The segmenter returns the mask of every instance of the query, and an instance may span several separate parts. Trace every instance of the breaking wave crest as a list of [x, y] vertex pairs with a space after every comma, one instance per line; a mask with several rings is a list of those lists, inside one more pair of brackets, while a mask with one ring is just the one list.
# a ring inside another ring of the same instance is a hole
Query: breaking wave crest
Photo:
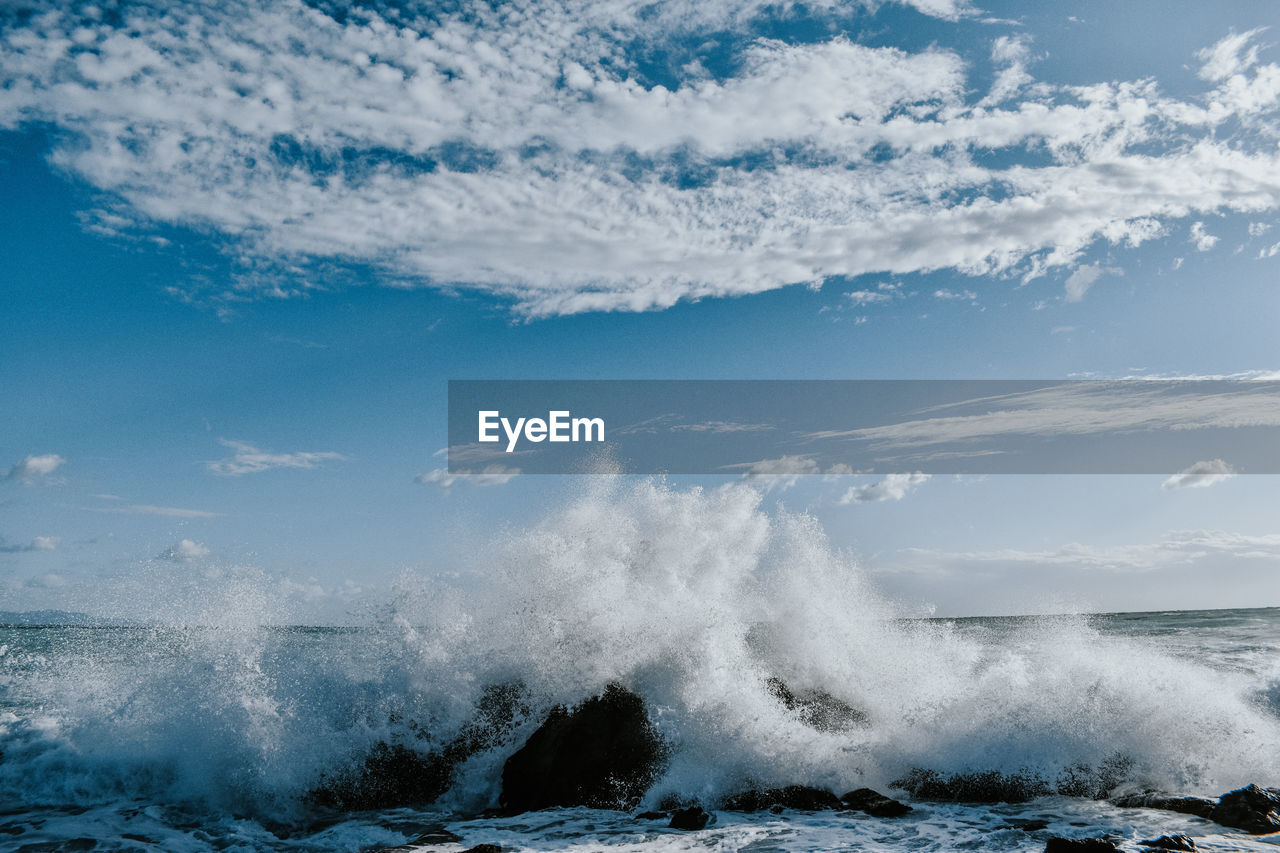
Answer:
[[[26, 807], [143, 798], [287, 820], [309, 809], [309, 792], [359, 766], [376, 749], [431, 750], [472, 738], [442, 804], [476, 810], [495, 802], [503, 761], [556, 704], [574, 704], [619, 682], [641, 695], [670, 749], [670, 765], [648, 794], [714, 797], [753, 785], [815, 784], [839, 791], [864, 785], [882, 788], [923, 768], [939, 778], [997, 771], [1012, 778], [1137, 784], [1190, 793], [1216, 793], [1247, 782], [1271, 780], [1280, 755], [1274, 693], [1252, 672], [1214, 668], [1163, 652], [1150, 640], [1105, 634], [1081, 616], [953, 623], [900, 619], [851, 556], [833, 549], [815, 518], [762, 507], [762, 494], [746, 485], [680, 489], [660, 480], [597, 476], [538, 522], [482, 543], [473, 563], [433, 576], [407, 575], [362, 628], [280, 628], [281, 606], [246, 572], [221, 580], [143, 628], [10, 630], [1, 656], [0, 787]], [[481, 738], [475, 716], [497, 685], [516, 698]]]

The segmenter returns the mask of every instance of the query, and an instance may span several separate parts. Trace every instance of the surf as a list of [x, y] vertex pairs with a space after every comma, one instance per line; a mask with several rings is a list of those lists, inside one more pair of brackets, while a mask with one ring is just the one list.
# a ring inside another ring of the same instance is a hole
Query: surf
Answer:
[[[471, 815], [497, 803], [502, 765], [556, 706], [573, 706], [619, 683], [641, 698], [670, 755], [646, 797], [647, 806], [672, 793], [712, 801], [751, 786], [813, 785], [839, 791], [865, 786], [884, 790], [920, 771], [942, 778], [989, 772], [1043, 782], [1051, 791], [1072, 778], [1205, 795], [1272, 778], [1280, 752], [1274, 681], [1255, 669], [1218, 666], [1163, 650], [1154, 638], [1103, 631], [1089, 616], [986, 620], [909, 620], [875, 586], [854, 555], [834, 548], [814, 517], [773, 506], [750, 484], [682, 488], [658, 478], [590, 476], [531, 523], [483, 538], [464, 562], [405, 574], [388, 596], [347, 628], [282, 627], [294, 611], [261, 571], [242, 568], [191, 586], [144, 625], [110, 628], [5, 629], [0, 667], [0, 785], [14, 809], [143, 801], [277, 822], [304, 821], [314, 808], [314, 791], [344, 774], [354, 777], [378, 749], [402, 749], [421, 756], [468, 735], [494, 686], [510, 686], [520, 699], [495, 733], [454, 765], [435, 807]], [[819, 724], [794, 699], [821, 695], [850, 712], [844, 725]]]

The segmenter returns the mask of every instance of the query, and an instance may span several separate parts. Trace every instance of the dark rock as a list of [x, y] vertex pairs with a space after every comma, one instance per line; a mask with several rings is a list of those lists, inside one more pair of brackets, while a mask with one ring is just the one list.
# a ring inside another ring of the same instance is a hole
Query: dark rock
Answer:
[[1121, 849], [1113, 840], [1106, 838], [1072, 839], [1060, 837], [1052, 837], [1046, 842], [1045, 853], [1112, 853]]
[[638, 814], [634, 817], [638, 820], [666, 820], [669, 816], [668, 811], [647, 811]]
[[443, 750], [446, 756], [455, 763], [459, 763], [475, 754], [495, 747], [507, 740], [518, 725], [523, 722], [530, 712], [523, 685], [516, 683], [485, 686], [477, 704], [474, 717]]
[[471, 847], [462, 853], [502, 853], [502, 849], [500, 845], [484, 843]]
[[1055, 783], [1056, 792], [1060, 795], [1093, 799], [1105, 799], [1107, 795], [1129, 778], [1133, 765], [1132, 760], [1122, 755], [1115, 755], [1102, 761], [1096, 766], [1083, 763], [1078, 763], [1065, 768], [1059, 775]]
[[1153, 840], [1146, 840], [1139, 842], [1142, 846], [1169, 850], [1194, 852], [1198, 849], [1193, 839], [1185, 835], [1179, 834], [1177, 835], [1165, 835]]
[[589, 699], [571, 711], [557, 707], [519, 750], [508, 759], [503, 769], [500, 802], [508, 811], [517, 812], [561, 806], [582, 806], [613, 809], [633, 807], [656, 780], [665, 764], [666, 750], [639, 696], [617, 685], [610, 685], [602, 696]]
[[869, 788], [861, 788], [849, 792], [838, 798], [846, 807], [878, 817], [896, 817], [904, 815], [913, 810], [910, 806], [887, 797]]
[[1158, 792], [1143, 792], [1114, 797], [1108, 801], [1113, 805], [1124, 808], [1147, 808], [1189, 814], [1208, 819], [1217, 804], [1215, 800], [1193, 796], [1176, 796]]
[[452, 785], [454, 767], [476, 753], [496, 746], [528, 711], [522, 700], [523, 691], [518, 685], [496, 685], [485, 688], [477, 705], [475, 718], [455, 737], [436, 750], [401, 744], [377, 743], [357, 769], [329, 776], [307, 796], [311, 802], [322, 807], [344, 810], [368, 810], [425, 805], [433, 802]]
[[832, 695], [819, 689], [793, 691], [780, 679], [771, 676], [766, 682], [768, 689], [789, 711], [793, 711], [802, 722], [817, 730], [831, 732], [845, 731], [869, 723], [866, 714]]
[[1217, 805], [1209, 815], [1210, 819], [1221, 825], [1241, 829], [1251, 834], [1259, 835], [1280, 831], [1280, 789], [1266, 789], [1253, 784], [1221, 796]]
[[317, 805], [344, 810], [381, 809], [431, 803], [447, 790], [452, 780], [453, 763], [438, 752], [422, 753], [399, 744], [392, 746], [385, 743], [377, 743], [358, 771], [329, 780], [327, 784], [312, 791], [311, 798]]
[[674, 792], [670, 792], [663, 795], [658, 803], [658, 811], [670, 812], [693, 805], [697, 805], [699, 802], [696, 798], [685, 796]]
[[1010, 819], [1001, 829], [1017, 829], [1027, 833], [1036, 832], [1047, 828], [1049, 824], [1048, 820], [1036, 819], [1029, 820], [1017, 819]]
[[917, 799], [977, 803], [1021, 803], [1052, 792], [1045, 780], [1033, 774], [1005, 774], [995, 771], [954, 774], [945, 778], [935, 771], [915, 769], [902, 778], [891, 783], [892, 787], [904, 789]]
[[723, 807], [728, 811], [751, 812], [766, 810], [775, 806], [804, 811], [818, 811], [842, 808], [841, 800], [828, 790], [808, 786], [792, 785], [781, 788], [746, 791], [728, 798]]
[[690, 831], [700, 830], [706, 827], [712, 816], [700, 807], [695, 805], [688, 808], [677, 810], [672, 816], [668, 828]]

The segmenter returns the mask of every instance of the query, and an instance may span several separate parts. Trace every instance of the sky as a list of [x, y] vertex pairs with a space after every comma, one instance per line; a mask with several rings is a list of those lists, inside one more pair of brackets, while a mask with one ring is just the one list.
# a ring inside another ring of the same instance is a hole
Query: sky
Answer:
[[[445, 470], [448, 379], [969, 379], [1276, 376], [1280, 303], [1280, 13], [1270, 1], [1170, 7], [1163, 3], [816, 2], [807, 4], [530, 0], [523, 3], [31, 3], [0, 12], [0, 611], [54, 607], [91, 612], [150, 603], [137, 591], [249, 572], [297, 605], [297, 619], [337, 620], [405, 575], [451, 572], [487, 539], [550, 511], [583, 487], [576, 477], [450, 477]], [[1280, 605], [1280, 482], [1204, 459], [1162, 476], [673, 477], [676, 488], [749, 485], [762, 491], [761, 512], [811, 512], [835, 547], [848, 549], [905, 612], [946, 615]]]

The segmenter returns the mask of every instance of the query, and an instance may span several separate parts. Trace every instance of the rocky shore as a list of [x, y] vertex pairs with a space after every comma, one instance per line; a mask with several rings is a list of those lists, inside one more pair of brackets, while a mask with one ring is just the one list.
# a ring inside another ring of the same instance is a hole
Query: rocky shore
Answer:
[[[553, 709], [504, 765], [498, 813], [507, 815], [558, 807], [634, 810], [665, 771], [670, 751], [650, 719], [642, 698], [618, 684], [574, 707]], [[1146, 791], [1117, 793], [1125, 767], [1120, 765], [1070, 775], [1055, 786], [1037, 778], [989, 772], [947, 776], [920, 769], [893, 783], [918, 803], [1017, 803], [1053, 793], [1102, 800], [1120, 808], [1142, 808], [1190, 814], [1255, 836], [1280, 832], [1280, 789], [1251, 785], [1210, 798]], [[424, 754], [402, 746], [379, 745], [357, 772], [330, 780], [311, 794], [314, 803], [334, 809], [380, 808], [431, 803], [451, 785], [454, 767], [468, 756], [501, 742], [528, 708], [521, 707], [518, 691], [506, 688], [488, 691], [475, 724], [456, 739]], [[662, 822], [674, 830], [697, 831], [715, 823], [715, 812], [845, 812], [892, 820], [910, 814], [914, 807], [866, 787], [842, 793], [796, 783], [777, 788], [748, 788], [708, 803], [673, 792], [662, 794], [659, 809], [635, 814], [637, 822]], [[824, 694], [796, 694], [779, 681], [769, 686], [780, 701], [816, 727], [835, 730], [866, 724], [861, 713]], [[1046, 841], [1045, 853], [1060, 853], [1119, 850], [1119, 838], [1051, 838]], [[1171, 834], [1140, 842], [1148, 849], [1196, 851], [1195, 840], [1183, 834]], [[1041, 821], [1019, 827], [1029, 832], [1045, 828]], [[499, 848], [482, 844], [475, 853], [493, 853]], [[422, 844], [442, 843], [446, 838], [433, 836]], [[413, 844], [394, 850], [415, 850]]]

